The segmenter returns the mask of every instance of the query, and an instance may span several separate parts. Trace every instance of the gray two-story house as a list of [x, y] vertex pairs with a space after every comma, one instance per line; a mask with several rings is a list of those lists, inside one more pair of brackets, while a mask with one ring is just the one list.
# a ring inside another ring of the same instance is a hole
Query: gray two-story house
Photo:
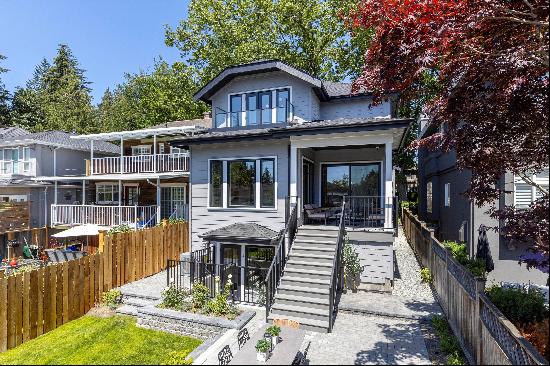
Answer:
[[236, 292], [241, 301], [260, 302], [251, 289], [253, 283], [261, 287], [265, 272], [272, 262], [282, 232], [288, 224], [293, 208], [299, 225], [285, 269], [283, 280], [277, 290], [277, 301], [271, 310], [271, 316], [283, 315], [296, 318], [304, 325], [316, 329], [326, 329], [328, 320], [323, 308], [328, 298], [331, 271], [335, 250], [332, 244], [342, 215], [342, 203], [346, 200], [345, 217], [348, 237], [357, 244], [363, 268], [362, 282], [386, 285], [393, 279], [393, 256], [392, 247], [395, 222], [395, 188], [392, 155], [400, 146], [411, 120], [396, 117], [395, 95], [388, 95], [388, 101], [374, 107], [369, 93], [352, 94], [351, 84], [323, 81], [282, 62], [271, 60], [228, 67], [197, 92], [194, 97], [211, 105], [213, 125], [207, 132], [172, 143], [190, 150], [190, 203], [192, 251], [209, 248], [209, 259], [218, 264], [236, 266], [233, 278]]
[[[518, 264], [519, 257], [526, 252], [525, 244], [509, 241], [493, 228], [501, 229], [502, 223], [488, 215], [489, 205], [478, 207], [475, 202], [467, 198], [465, 194], [470, 186], [471, 172], [467, 170], [459, 170], [456, 164], [456, 152], [453, 150], [447, 153], [439, 151], [431, 151], [424, 148], [418, 152], [418, 193], [419, 205], [418, 214], [421, 219], [433, 225], [437, 237], [441, 240], [447, 240], [465, 243], [470, 255], [475, 257], [480, 226], [485, 224], [495, 269], [488, 274], [488, 282], [533, 283], [546, 286], [549, 276], [535, 269], [529, 270]], [[520, 209], [529, 206], [540, 194], [535, 188], [511, 173], [506, 173], [497, 183], [504, 193], [495, 204], [498, 209], [512, 205]], [[545, 187], [549, 186], [548, 169], [533, 175], [532, 180]], [[437, 131], [429, 124], [427, 119], [422, 119], [420, 137], [426, 137]]]
[[[54, 189], [55, 183], [35, 178], [43, 176], [70, 176], [85, 173], [85, 158], [90, 150], [90, 143], [71, 139], [71, 134], [60, 131], [50, 131], [33, 133], [17, 127], [0, 128], [0, 232], [12, 230], [49, 226], [50, 206], [55, 202], [71, 204], [80, 199], [81, 187], [73, 184], [58, 184], [58, 189]], [[117, 146], [109, 143], [102, 142], [94, 145], [94, 150], [97, 155], [103, 157], [115, 154], [118, 150]]]

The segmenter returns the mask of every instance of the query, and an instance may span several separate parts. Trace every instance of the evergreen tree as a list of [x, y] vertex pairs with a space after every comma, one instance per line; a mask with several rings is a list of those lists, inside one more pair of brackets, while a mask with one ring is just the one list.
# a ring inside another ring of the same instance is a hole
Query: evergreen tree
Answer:
[[[9, 94], [4, 85], [0, 77], [0, 127], [4, 126], [9, 124]], [[0, 75], [8, 71], [8, 70], [0, 66]], [[0, 62], [6, 58], [4, 55], [0, 54]]]

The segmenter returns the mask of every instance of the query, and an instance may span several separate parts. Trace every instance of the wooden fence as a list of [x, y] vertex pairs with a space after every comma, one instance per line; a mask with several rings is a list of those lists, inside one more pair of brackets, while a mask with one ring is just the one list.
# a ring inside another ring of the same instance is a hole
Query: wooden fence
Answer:
[[100, 301], [103, 293], [119, 286], [157, 273], [165, 269], [169, 259], [179, 259], [179, 253], [189, 251], [188, 223], [176, 223], [137, 231], [104, 235], [100, 239], [100, 252], [72, 261], [49, 265], [43, 268], [0, 279], [0, 352], [10, 349], [50, 331], [68, 322], [83, 316], [96, 304]]
[[30, 202], [0, 202], [0, 232], [4, 232], [10, 230], [15, 230], [28, 229], [30, 222]]
[[402, 221], [404, 233], [422, 266], [429, 269], [434, 278], [433, 285], [439, 302], [454, 333], [461, 344], [465, 354], [471, 364], [489, 365], [496, 364], [527, 364], [542, 365], [548, 363], [538, 352], [520, 333], [517, 329], [496, 307], [484, 293], [485, 281], [474, 277], [467, 269], [456, 261], [449, 252], [435, 237], [433, 231], [405, 208], [402, 214]]

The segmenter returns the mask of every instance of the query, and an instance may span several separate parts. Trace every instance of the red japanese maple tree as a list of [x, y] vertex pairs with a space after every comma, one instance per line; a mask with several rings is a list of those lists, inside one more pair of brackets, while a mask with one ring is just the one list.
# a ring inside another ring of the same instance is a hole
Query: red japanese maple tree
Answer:
[[[549, 31], [548, 0], [362, 0], [347, 18], [351, 27], [372, 29], [374, 36], [365, 58], [364, 72], [354, 83], [355, 90], [372, 90], [377, 101], [388, 91], [402, 90], [404, 96], [414, 99], [422, 92], [422, 84], [427, 74], [436, 79], [437, 92], [424, 108], [434, 126], [445, 125], [444, 131], [415, 142], [412, 146], [446, 150], [456, 149], [458, 167], [472, 171], [471, 187], [466, 194], [479, 205], [493, 204], [502, 192], [495, 183], [508, 171], [522, 177], [528, 184], [537, 185], [530, 178], [531, 172], [537, 172], [548, 166], [549, 143], [548, 104]], [[503, 235], [531, 243], [532, 253], [522, 258], [523, 262], [543, 270], [548, 269], [549, 215], [549, 188], [536, 186], [542, 193], [540, 198], [523, 212], [509, 206], [503, 210], [491, 209], [491, 216], [505, 220]]]

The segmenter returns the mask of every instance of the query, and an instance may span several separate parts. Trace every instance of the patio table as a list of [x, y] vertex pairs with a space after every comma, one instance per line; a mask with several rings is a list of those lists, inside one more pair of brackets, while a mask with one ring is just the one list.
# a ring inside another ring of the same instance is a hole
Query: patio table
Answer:
[[295, 357], [300, 350], [305, 334], [303, 330], [286, 327], [281, 327], [281, 332], [279, 342], [274, 348], [269, 359], [265, 363], [257, 361], [256, 356], [256, 351], [255, 347], [258, 341], [259, 340], [264, 338], [265, 331], [269, 325], [265, 325], [258, 330], [236, 354], [230, 363], [236, 365], [291, 365]]

